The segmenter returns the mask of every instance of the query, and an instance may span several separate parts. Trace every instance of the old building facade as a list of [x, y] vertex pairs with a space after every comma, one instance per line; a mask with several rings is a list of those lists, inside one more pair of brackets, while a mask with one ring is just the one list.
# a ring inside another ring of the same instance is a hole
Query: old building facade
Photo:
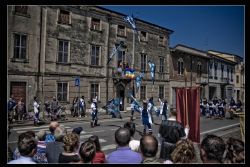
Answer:
[[209, 64], [209, 99], [211, 99], [215, 97], [219, 98], [226, 99], [227, 103], [231, 99], [229, 98], [234, 97], [234, 86], [235, 70], [235, 66], [237, 62], [227, 59], [222, 55], [219, 52], [211, 51], [212, 50], [208, 51], [208, 54], [211, 58]]
[[[138, 34], [134, 33], [129, 24], [122, 19], [125, 15], [94, 6], [8, 6], [8, 95], [13, 94], [16, 99], [23, 97], [28, 107], [32, 101], [32, 97], [37, 96], [43, 102], [52, 99], [53, 96], [57, 97], [61, 104], [70, 106], [75, 96], [84, 96], [88, 100], [97, 95], [101, 106], [105, 104], [107, 100], [113, 97], [121, 97], [123, 104], [123, 110], [127, 107], [129, 102], [128, 95], [133, 89], [134, 84], [133, 80], [116, 75], [117, 67], [121, 62], [136, 70], [136, 75], [143, 71], [145, 74], [140, 90], [136, 95], [139, 99], [143, 99], [153, 96], [156, 100], [159, 96], [169, 98], [169, 59], [170, 55], [169, 48], [169, 36], [174, 31], [137, 19], [136, 20]], [[156, 65], [156, 80], [153, 86], [149, 72], [148, 60], [153, 61]], [[108, 57], [111, 53], [114, 47], [119, 45], [122, 40], [124, 44], [108, 65], [107, 63]], [[76, 78], [78, 82], [79, 86], [76, 86]]]
[[[200, 97], [203, 98], [207, 98], [208, 96], [208, 63], [210, 59], [206, 52], [183, 45], [179, 44], [172, 48], [171, 47], [170, 66], [170, 97], [169, 101], [172, 107], [175, 108], [176, 106], [176, 98], [175, 89], [179, 87], [191, 87], [196, 86], [200, 87]], [[186, 76], [185, 73], [185, 69], [186, 71]]]

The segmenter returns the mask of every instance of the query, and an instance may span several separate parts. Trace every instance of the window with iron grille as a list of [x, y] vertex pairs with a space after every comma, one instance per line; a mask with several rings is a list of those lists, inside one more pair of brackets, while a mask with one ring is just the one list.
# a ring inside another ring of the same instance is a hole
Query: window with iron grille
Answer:
[[236, 75], [236, 83], [239, 83], [239, 75]]
[[164, 87], [165, 86], [161, 85], [159, 87], [159, 98], [162, 99], [164, 98]]
[[143, 41], [147, 41], [147, 33], [143, 31], [141, 31], [140, 36], [140, 40]]
[[94, 98], [99, 95], [99, 84], [97, 83], [92, 83], [91, 86], [90, 95], [91, 99]]
[[144, 85], [145, 86], [140, 86], [140, 98], [141, 100], [145, 100], [146, 98], [146, 86]]
[[67, 101], [68, 97], [68, 83], [66, 82], [58, 82], [57, 85], [57, 97], [58, 101]]
[[160, 60], [159, 67], [159, 72], [162, 73], [164, 72], [164, 58], [162, 57], [160, 57], [159, 62]]
[[213, 62], [210, 62], [209, 67], [209, 77], [212, 78], [212, 74], [213, 66]]
[[28, 7], [29, 6], [15, 6], [15, 13], [18, 13], [27, 15]]
[[125, 62], [125, 51], [123, 51], [119, 50], [118, 53], [118, 67], [120, 64], [120, 62]]
[[26, 59], [26, 55], [27, 43], [27, 35], [15, 34], [14, 35], [14, 58], [21, 59]]
[[62, 40], [58, 40], [59, 47], [58, 48], [58, 62], [63, 63], [67, 63], [68, 61], [69, 45], [69, 41]]
[[201, 64], [202, 63], [198, 62], [197, 67], [197, 75], [200, 76], [201, 76], [202, 71], [201, 70]]
[[164, 37], [163, 36], [159, 36], [159, 45], [164, 45]]
[[126, 35], [125, 30], [125, 26], [119, 25], [118, 26], [117, 35], [125, 37]]
[[217, 63], [214, 63], [214, 79], [217, 79]]
[[233, 81], [233, 68], [231, 68], [231, 81]]
[[225, 65], [221, 64], [221, 78], [225, 77], [224, 76], [224, 66]]
[[100, 50], [100, 46], [95, 45], [91, 45], [91, 65], [99, 65]]
[[96, 30], [100, 30], [100, 19], [92, 18], [91, 23], [91, 29]]
[[141, 72], [145, 72], [146, 70], [146, 64], [147, 66], [146, 58], [146, 54], [141, 54]]
[[70, 24], [70, 12], [64, 10], [60, 10], [58, 17], [60, 17], [58, 19], [58, 23], [63, 24]]
[[179, 59], [178, 62], [178, 74], [181, 75], [184, 73], [184, 68], [183, 59]]

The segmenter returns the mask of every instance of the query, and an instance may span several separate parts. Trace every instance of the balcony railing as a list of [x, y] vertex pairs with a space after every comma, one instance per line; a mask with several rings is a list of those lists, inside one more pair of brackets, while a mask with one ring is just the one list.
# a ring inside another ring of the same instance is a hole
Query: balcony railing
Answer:
[[227, 83], [228, 85], [229, 81], [229, 78], [221, 78], [221, 82], [223, 83]]

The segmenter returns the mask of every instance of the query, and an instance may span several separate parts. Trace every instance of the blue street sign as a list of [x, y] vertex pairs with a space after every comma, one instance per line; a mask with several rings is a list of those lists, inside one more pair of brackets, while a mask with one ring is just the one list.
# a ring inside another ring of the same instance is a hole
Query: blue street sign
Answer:
[[75, 86], [80, 86], [80, 78], [78, 76], [75, 80]]

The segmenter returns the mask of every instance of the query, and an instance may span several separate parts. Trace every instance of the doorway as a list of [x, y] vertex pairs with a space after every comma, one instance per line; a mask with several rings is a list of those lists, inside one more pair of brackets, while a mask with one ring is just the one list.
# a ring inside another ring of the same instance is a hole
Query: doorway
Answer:
[[117, 98], [121, 99], [120, 100], [120, 111], [124, 111], [124, 102], [125, 92], [125, 88], [122, 84], [118, 84], [120, 85], [117, 85]]

